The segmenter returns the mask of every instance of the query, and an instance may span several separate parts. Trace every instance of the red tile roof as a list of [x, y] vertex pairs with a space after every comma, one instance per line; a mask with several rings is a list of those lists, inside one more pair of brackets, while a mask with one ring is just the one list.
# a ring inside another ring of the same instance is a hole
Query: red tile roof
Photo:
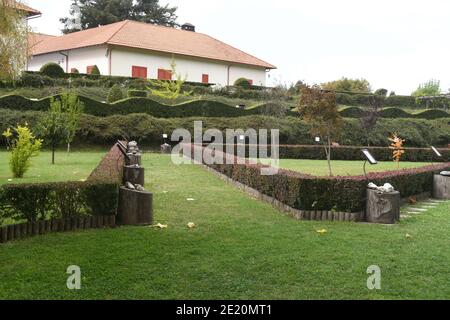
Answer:
[[38, 55], [53, 52], [106, 44], [176, 54], [222, 61], [227, 62], [263, 67], [269, 69], [275, 69], [275, 66], [204, 34], [172, 28], [160, 26], [134, 21], [127, 20], [124, 21], [61, 36], [53, 38], [46, 39], [35, 46], [33, 50], [33, 55]]
[[17, 8], [19, 10], [26, 12], [28, 17], [36, 16], [41, 14], [41, 12], [26, 5], [21, 3], [19, 3], [14, 0], [9, 0], [10, 3], [6, 5]]

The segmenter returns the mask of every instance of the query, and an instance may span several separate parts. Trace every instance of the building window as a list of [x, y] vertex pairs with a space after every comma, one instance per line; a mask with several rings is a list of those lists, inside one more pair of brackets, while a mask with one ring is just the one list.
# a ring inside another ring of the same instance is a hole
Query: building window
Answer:
[[86, 73], [88, 74], [92, 74], [92, 73], [94, 66], [94, 65], [90, 66], [87, 66]]
[[207, 74], [203, 74], [202, 77], [202, 83], [207, 84], [209, 84], [209, 75]]
[[172, 72], [169, 70], [162, 69], [158, 69], [158, 80], [172, 80]]
[[134, 78], [138, 78], [147, 79], [147, 68], [145, 67], [136, 66], [132, 66], [132, 77]]

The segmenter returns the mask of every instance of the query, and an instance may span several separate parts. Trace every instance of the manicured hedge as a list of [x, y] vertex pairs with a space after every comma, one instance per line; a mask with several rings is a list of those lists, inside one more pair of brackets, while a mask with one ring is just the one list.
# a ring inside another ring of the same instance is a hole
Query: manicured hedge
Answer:
[[[261, 175], [262, 165], [216, 164], [210, 166], [215, 170], [235, 180], [261, 192], [291, 207], [301, 210], [322, 210], [352, 212], [363, 212], [365, 207], [366, 191], [367, 182], [364, 176], [340, 177], [318, 177], [280, 169], [277, 175]], [[400, 192], [401, 196], [405, 198], [427, 192], [432, 192], [434, 172], [450, 169], [450, 163], [420, 168], [369, 174], [369, 180], [379, 185], [389, 182]]]
[[86, 215], [113, 215], [116, 213], [118, 194], [118, 189], [117, 184], [113, 183], [85, 182], [63, 182], [61, 183], [50, 183], [18, 184], [4, 185], [0, 187], [0, 194], [1, 204], [0, 214], [15, 220], [26, 220], [32, 222], [53, 218], [57, 218]]
[[[226, 130], [228, 128], [246, 130], [250, 128], [257, 130], [271, 128], [280, 130], [280, 143], [291, 145], [309, 145], [314, 143], [310, 133], [310, 125], [296, 117], [273, 117], [258, 115], [239, 117], [197, 117], [175, 118], [156, 118], [146, 114], [131, 114], [103, 117], [98, 117], [87, 115], [82, 115], [79, 128], [73, 146], [90, 144], [97, 145], [110, 145], [123, 137], [129, 140], [137, 140], [141, 145], [156, 146], [162, 145], [161, 137], [163, 133], [170, 134], [177, 128], [187, 128], [192, 134], [194, 121], [203, 121], [203, 130], [212, 129]], [[366, 145], [387, 147], [389, 142], [387, 138], [391, 133], [396, 132], [406, 140], [405, 147], [428, 147], [432, 145], [439, 147], [447, 146], [450, 141], [450, 118], [432, 120], [410, 119], [380, 119], [372, 131], [368, 132], [362, 128], [360, 120], [347, 118], [345, 120], [341, 136], [334, 141], [342, 145], [350, 145], [361, 146]], [[44, 114], [43, 112], [27, 111], [16, 111], [0, 109], [0, 132], [19, 123], [29, 122], [31, 128], [35, 127]], [[4, 145], [5, 141], [0, 136], [0, 144]]]
[[[200, 117], [237, 117], [251, 115], [260, 115], [269, 114], [266, 109], [267, 104], [262, 104], [256, 107], [249, 109], [242, 109], [219, 102], [208, 100], [196, 100], [173, 106], [166, 105], [145, 97], [137, 97], [140, 95], [144, 95], [145, 91], [137, 90], [130, 90], [129, 94], [137, 96], [108, 104], [82, 96], [78, 96], [85, 106], [84, 112], [91, 115], [100, 116], [123, 115], [135, 113], [144, 113], [159, 118]], [[48, 109], [50, 101], [50, 97], [38, 100], [34, 99], [29, 99], [16, 95], [7, 95], [0, 98], [0, 109], [44, 111]], [[385, 118], [411, 118], [428, 119], [449, 118], [450, 114], [442, 110], [429, 110], [415, 114], [411, 114], [399, 108], [386, 108], [380, 111], [380, 117]], [[360, 118], [364, 116], [364, 110], [358, 107], [349, 107], [340, 111], [341, 115], [348, 118]], [[286, 115], [293, 116], [297, 116], [297, 112], [288, 111]]]
[[[264, 105], [251, 109], [240, 109], [220, 102], [205, 100], [196, 100], [174, 106], [165, 105], [151, 99], [142, 97], [137, 97], [125, 99], [111, 104], [103, 103], [80, 95], [79, 99], [85, 104], [84, 113], [97, 116], [125, 115], [135, 113], [143, 113], [160, 118], [171, 118], [195, 116], [212, 117], [236, 117], [255, 114], [260, 114], [264, 112]], [[38, 100], [33, 100], [15, 95], [8, 95], [0, 98], [0, 109], [7, 109], [27, 111], [45, 111], [49, 109], [50, 97]]]
[[[363, 149], [369, 149], [373, 156], [379, 161], [392, 161], [392, 150], [387, 147], [359, 147], [341, 146], [332, 148], [332, 159], [335, 160], [366, 160], [365, 159], [361, 151]], [[326, 159], [326, 155], [323, 146], [317, 146], [305, 145], [303, 146], [281, 145], [279, 149], [281, 159], [307, 159], [322, 160]], [[405, 148], [405, 153], [402, 157], [402, 161], [413, 162], [450, 162], [450, 149], [446, 148], [447, 149], [440, 148], [439, 150], [443, 157], [441, 158], [437, 158], [432, 151], [431, 148]]]
[[0, 186], [0, 220], [8, 218], [18, 221], [25, 220], [29, 222], [35, 222], [41, 220], [58, 219], [85, 216], [104, 216], [116, 214], [118, 202], [118, 188], [121, 183], [124, 158], [117, 148], [113, 147], [96, 168], [86, 182], [66, 182], [23, 184], [9, 184]]

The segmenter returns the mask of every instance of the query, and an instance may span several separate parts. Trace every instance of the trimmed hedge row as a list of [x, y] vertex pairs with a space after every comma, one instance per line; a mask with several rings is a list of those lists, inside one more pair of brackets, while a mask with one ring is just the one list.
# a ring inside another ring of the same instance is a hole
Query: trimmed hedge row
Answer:
[[[207, 117], [173, 118], [169, 119], [157, 118], [144, 114], [130, 114], [105, 117], [98, 117], [87, 115], [82, 115], [73, 145], [112, 145], [119, 139], [135, 140], [144, 146], [158, 146], [162, 144], [162, 134], [171, 134], [175, 129], [184, 128], [188, 130], [193, 134], [194, 121], [203, 121], [203, 130], [214, 129], [225, 130], [229, 128], [246, 130], [252, 128], [256, 130], [263, 129], [279, 129], [280, 135], [279, 144], [294, 145], [310, 145], [314, 143], [310, 133], [310, 125], [297, 117], [287, 117], [281, 118], [257, 115], [242, 117], [217, 118]], [[450, 119], [425, 120], [417, 119], [380, 119], [374, 129], [369, 132], [361, 127], [361, 122], [357, 119], [349, 119], [344, 120], [344, 126], [340, 138], [335, 141], [342, 145], [348, 145], [361, 146], [366, 145], [387, 147], [389, 142], [386, 137], [395, 132], [406, 140], [405, 147], [428, 147], [432, 145], [439, 147], [446, 147], [450, 141]], [[16, 111], [0, 109], [0, 132], [19, 123], [28, 122], [32, 129], [36, 126], [45, 113], [32, 111]], [[5, 145], [5, 140], [0, 136], [0, 145]]]
[[[143, 113], [160, 118], [177, 118], [194, 116], [213, 117], [236, 117], [255, 114], [261, 114], [265, 111], [264, 105], [251, 109], [240, 109], [220, 102], [204, 100], [197, 100], [173, 106], [164, 105], [149, 98], [141, 97], [134, 97], [126, 99], [110, 104], [100, 102], [83, 96], [79, 96], [80, 100], [85, 104], [84, 112], [91, 115], [104, 117], [114, 115], [123, 115], [135, 113]], [[50, 103], [50, 97], [38, 100], [33, 100], [14, 95], [8, 95], [0, 98], [0, 108], [5, 109], [28, 111], [47, 111]]]
[[[392, 150], [387, 147], [370, 147], [341, 146], [337, 147], [332, 147], [332, 160], [365, 160], [365, 159], [361, 151], [363, 149], [369, 149], [373, 156], [379, 161], [392, 161]], [[327, 158], [323, 147], [319, 146], [303, 145], [304, 146], [281, 145], [279, 149], [281, 159], [305, 159], [322, 160]], [[450, 162], [450, 149], [444, 149], [440, 148], [439, 150], [442, 155], [442, 158], [437, 158], [432, 151], [431, 148], [405, 148], [405, 152], [402, 157], [402, 161], [411, 162], [429, 162], [433, 160], [435, 162]]]
[[[241, 109], [220, 102], [207, 100], [197, 100], [173, 106], [166, 105], [145, 97], [139, 97], [139, 95], [143, 95], [146, 91], [132, 90], [129, 92], [133, 97], [109, 104], [97, 101], [83, 96], [79, 96], [80, 100], [85, 104], [85, 113], [96, 116], [107, 116], [119, 114], [123, 115], [135, 113], [144, 113], [159, 118], [197, 117], [237, 117], [249, 115], [268, 114], [268, 104], [263, 104], [257, 107], [250, 109]], [[50, 97], [38, 100], [15, 95], [0, 96], [0, 108], [7, 109], [27, 111], [46, 111], [50, 103]], [[387, 108], [380, 111], [380, 117], [385, 118], [409, 118], [428, 119], [449, 118], [450, 114], [442, 110], [429, 110], [415, 114], [411, 114], [399, 108]], [[360, 118], [364, 116], [364, 110], [358, 107], [351, 107], [343, 109], [340, 113], [343, 117], [352, 118]], [[287, 111], [287, 115], [296, 116], [297, 112]]]
[[[384, 118], [410, 118], [425, 119], [430, 120], [450, 117], [450, 113], [443, 110], [435, 109], [428, 110], [417, 113], [409, 113], [404, 110], [399, 108], [389, 107], [390, 108], [385, 108], [379, 111], [379, 117]], [[365, 116], [364, 108], [356, 107], [349, 107], [340, 111], [341, 115], [346, 118], [361, 118]]]
[[[438, 97], [429, 97], [417, 98], [412, 96], [408, 96], [394, 95], [395, 96], [390, 96], [383, 99], [383, 104], [387, 107], [410, 108], [423, 108], [444, 109], [448, 110], [450, 107], [450, 98], [444, 96]], [[376, 95], [370, 94], [360, 94], [340, 93], [336, 93], [337, 103], [350, 106], [370, 106], [373, 102], [373, 100]]]
[[[283, 203], [298, 210], [318, 210], [339, 211], [357, 213], [365, 210], [366, 188], [367, 182], [364, 176], [337, 177], [318, 177], [280, 169], [276, 175], [261, 175], [262, 165], [248, 164], [244, 165], [232, 164], [215, 164], [209, 166], [215, 170], [227, 176]], [[390, 182], [400, 193], [404, 198], [432, 191], [434, 173], [450, 169], [450, 163], [420, 168], [369, 174], [369, 180], [379, 185]]]
[[32, 223], [39, 221], [46, 221], [50, 219], [66, 219], [75, 217], [116, 215], [118, 203], [118, 188], [121, 182], [121, 169], [116, 169], [123, 166], [124, 157], [114, 146], [93, 172], [86, 182], [67, 182], [20, 184], [9, 184], [0, 186], [0, 220], [7, 218], [17, 221], [26, 221]]

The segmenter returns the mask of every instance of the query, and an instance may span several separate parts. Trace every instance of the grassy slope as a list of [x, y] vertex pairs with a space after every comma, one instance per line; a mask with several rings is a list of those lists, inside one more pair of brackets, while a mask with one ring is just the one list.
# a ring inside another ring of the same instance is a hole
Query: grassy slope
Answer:
[[63, 151], [56, 153], [56, 164], [51, 166], [51, 152], [44, 151], [37, 157], [32, 159], [30, 170], [26, 173], [24, 178], [19, 180], [15, 179], [8, 181], [12, 176], [9, 166], [9, 153], [2, 151], [0, 154], [0, 184], [13, 183], [28, 183], [58, 181], [64, 181], [71, 180], [75, 181], [87, 178], [92, 171], [103, 157], [105, 153], [100, 151], [96, 152], [72, 152], [69, 156]]
[[[326, 160], [307, 160], [283, 159], [280, 162], [280, 167], [282, 168], [320, 176], [328, 175], [328, 165]], [[363, 167], [364, 161], [342, 161], [334, 160], [332, 163], [333, 174], [337, 176], [362, 175], [364, 174]], [[378, 165], [373, 165], [367, 164], [366, 167], [367, 172], [379, 172], [397, 170], [398, 164], [394, 162], [379, 162]], [[429, 165], [432, 163], [404, 162], [400, 162], [400, 169], [413, 168]]]
[[[113, 230], [102, 230], [41, 236], [0, 246], [0, 298], [81, 299], [147, 298], [258, 299], [299, 299], [324, 298], [329, 299], [450, 298], [450, 289], [448, 285], [450, 257], [447, 231], [450, 227], [450, 203], [443, 204], [435, 211], [409, 219], [395, 226], [343, 223], [296, 221], [284, 216], [270, 206], [250, 198], [197, 166], [173, 166], [167, 156], [145, 155], [147, 187], [154, 192], [155, 223], [167, 223], [170, 228], [162, 230], [146, 227], [125, 227]], [[66, 289], [66, 267], [73, 264], [80, 265], [83, 276], [82, 290], [75, 292]], [[382, 268], [382, 290], [377, 293], [366, 289], [367, 267], [374, 264]], [[192, 220], [199, 226], [194, 230], [188, 230], [185, 225]], [[314, 231], [326, 227], [328, 234], [321, 236]], [[405, 239], [405, 233], [412, 235], [412, 239]], [[185, 201], [192, 196], [196, 201]]]

